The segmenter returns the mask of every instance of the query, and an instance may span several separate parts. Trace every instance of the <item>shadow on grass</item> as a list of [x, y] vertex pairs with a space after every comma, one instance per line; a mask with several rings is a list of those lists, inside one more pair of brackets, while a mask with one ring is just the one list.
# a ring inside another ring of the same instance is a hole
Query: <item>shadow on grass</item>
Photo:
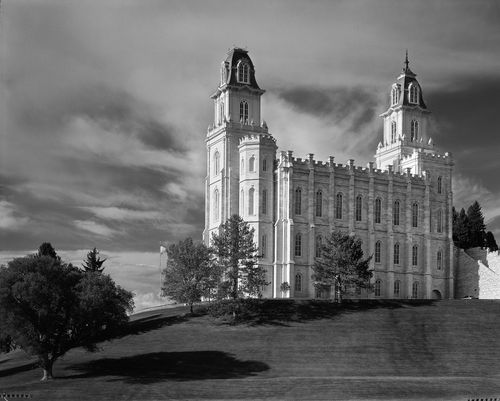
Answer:
[[168, 380], [180, 381], [239, 378], [251, 376], [269, 369], [267, 364], [257, 361], [243, 361], [236, 359], [233, 355], [219, 351], [191, 351], [187, 352], [161, 352], [137, 355], [120, 358], [107, 358], [71, 366], [69, 368], [83, 373], [64, 377], [65, 379], [72, 378], [88, 378], [106, 376], [120, 376], [116, 380], [131, 383], [145, 384]]
[[286, 326], [294, 322], [304, 322], [321, 319], [331, 319], [347, 313], [357, 313], [375, 309], [395, 309], [405, 307], [413, 307], [433, 305], [435, 301], [431, 300], [345, 300], [340, 304], [326, 300], [268, 300], [247, 299], [238, 301], [239, 305], [236, 307], [237, 313], [237, 318], [233, 319], [230, 315], [222, 316], [221, 322], [227, 324], [267, 325]]
[[129, 335], [136, 335], [155, 330], [168, 326], [175, 324], [181, 323], [187, 321], [189, 317], [188, 315], [181, 315], [165, 316], [161, 314], [157, 314], [143, 318], [132, 320], [123, 328], [121, 329], [120, 333], [112, 338], [120, 338]]
[[11, 375], [27, 371], [32, 370], [38, 367], [38, 362], [29, 362], [22, 365], [20, 365], [13, 367], [1, 370], [0, 371], [0, 377], [8, 376]]

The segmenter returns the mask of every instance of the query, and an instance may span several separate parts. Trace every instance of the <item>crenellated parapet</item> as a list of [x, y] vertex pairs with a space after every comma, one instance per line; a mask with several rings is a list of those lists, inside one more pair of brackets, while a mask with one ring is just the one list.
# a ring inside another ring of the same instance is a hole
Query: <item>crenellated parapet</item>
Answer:
[[270, 134], [250, 134], [243, 136], [239, 141], [239, 147], [241, 147], [247, 145], [259, 145], [276, 147], [276, 139]]
[[224, 119], [220, 124], [210, 124], [207, 129], [207, 138], [217, 134], [223, 130], [252, 132], [258, 134], [268, 134], [268, 128], [267, 123], [263, 120], [259, 125], [253, 121], [240, 122], [229, 120]]

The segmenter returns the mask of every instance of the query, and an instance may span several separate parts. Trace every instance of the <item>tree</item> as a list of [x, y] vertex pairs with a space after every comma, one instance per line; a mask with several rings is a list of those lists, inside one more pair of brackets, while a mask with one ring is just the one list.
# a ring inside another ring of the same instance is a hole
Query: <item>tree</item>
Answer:
[[97, 272], [101, 273], [104, 269], [102, 266], [106, 259], [101, 260], [99, 256], [98, 257], [99, 251], [94, 247], [91, 251], [87, 253], [86, 260], [84, 260], [83, 267], [85, 271], [90, 272]]
[[193, 303], [200, 301], [203, 296], [210, 296], [211, 291], [216, 285], [220, 276], [217, 267], [213, 262], [210, 249], [203, 244], [194, 244], [192, 238], [188, 238], [176, 244], [170, 245], [167, 250], [168, 259], [166, 268], [164, 270], [164, 280], [162, 288], [162, 295], [167, 296], [179, 302], [189, 304], [191, 313], [193, 312]]
[[[212, 245], [225, 280], [222, 284], [221, 288], [227, 288], [228, 295], [233, 299], [241, 298], [245, 295], [254, 296], [261, 296], [261, 288], [269, 283], [265, 279], [265, 269], [258, 265], [257, 254], [257, 248], [254, 242], [254, 229], [239, 216], [235, 214], [228, 219], [225, 223], [221, 225], [219, 234], [214, 234], [212, 238]], [[222, 296], [227, 295], [222, 292]]]
[[55, 361], [73, 347], [82, 346], [91, 351], [97, 350], [96, 343], [115, 335], [117, 331], [128, 319], [127, 312], [131, 312], [133, 308], [132, 294], [116, 285], [108, 275], [100, 274], [87, 274], [69, 264], [63, 263], [60, 259], [45, 255], [36, 255], [13, 259], [7, 266], [0, 267], [0, 318], [2, 334], [10, 337], [10, 341], [28, 353], [37, 356], [44, 374], [42, 380], [52, 379], [52, 368]]
[[468, 208], [467, 212], [468, 224], [470, 232], [470, 247], [480, 247], [484, 246], [484, 242], [486, 234], [485, 229], [484, 218], [482, 212], [481, 207], [477, 201], [476, 201]]
[[471, 243], [469, 221], [466, 213], [463, 207], [460, 212], [456, 218], [456, 220], [453, 226], [453, 239], [456, 246], [460, 248], [465, 249], [469, 248]]
[[488, 231], [485, 236], [485, 247], [489, 249], [491, 253], [493, 251], [498, 251], [499, 248], [494, 236], [492, 232], [490, 231]]
[[333, 231], [325, 240], [321, 248], [321, 257], [317, 258], [313, 268], [313, 273], [312, 277], [315, 282], [315, 287], [320, 290], [327, 290], [332, 288], [336, 288], [338, 296], [338, 302], [342, 301], [342, 295], [350, 286], [355, 285], [359, 287], [368, 287], [372, 273], [369, 269], [369, 263], [371, 256], [365, 259], [363, 258], [362, 243], [360, 239], [354, 236], [348, 235], [338, 231]]
[[60, 261], [60, 257], [57, 254], [51, 243], [45, 242], [40, 245], [38, 249], [37, 256], [48, 256], [54, 259], [59, 259]]

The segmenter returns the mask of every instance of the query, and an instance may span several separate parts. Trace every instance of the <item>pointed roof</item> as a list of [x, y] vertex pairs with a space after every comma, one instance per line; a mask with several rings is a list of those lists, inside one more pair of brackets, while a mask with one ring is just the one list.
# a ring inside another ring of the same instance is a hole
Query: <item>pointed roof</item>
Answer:
[[[424, 101], [421, 87], [416, 78], [417, 74], [416, 74], [409, 68], [408, 51], [406, 51], [405, 59], [403, 63], [403, 67], [400, 75], [398, 76], [396, 81], [393, 85], [398, 85], [400, 92], [399, 100], [397, 104], [390, 107], [403, 106], [408, 106], [413, 107], [418, 106], [423, 109], [427, 110], [427, 107]], [[416, 104], [409, 102], [409, 89], [412, 84], [417, 86], [418, 90], [418, 103]]]
[[[241, 48], [235, 47], [230, 49], [225, 60], [229, 72], [227, 79], [226, 84], [234, 86], [249, 86], [255, 89], [261, 90], [260, 89], [256, 81], [255, 74], [255, 69], [253, 63], [251, 59], [248, 55], [248, 51]], [[237, 77], [237, 68], [240, 61], [247, 62], [250, 68], [250, 78], [248, 84], [238, 82]]]

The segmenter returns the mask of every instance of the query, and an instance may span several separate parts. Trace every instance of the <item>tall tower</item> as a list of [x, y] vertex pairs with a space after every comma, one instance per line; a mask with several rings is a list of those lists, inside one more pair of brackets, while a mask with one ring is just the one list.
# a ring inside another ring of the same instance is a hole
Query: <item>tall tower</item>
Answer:
[[[257, 84], [254, 65], [246, 50], [239, 48], [232, 48], [221, 65], [219, 86], [211, 97], [214, 102], [214, 122], [209, 126], [206, 140], [207, 148], [207, 170], [205, 194], [205, 226], [203, 237], [205, 243], [209, 244], [212, 233], [218, 232], [219, 226], [234, 214], [239, 214], [256, 229], [255, 241], [261, 249], [272, 244], [272, 231], [261, 231], [261, 216], [268, 216], [271, 223], [273, 194], [272, 178], [276, 147], [275, 140], [268, 133], [267, 125], [261, 121], [261, 97], [264, 92]], [[262, 238], [268, 243], [262, 244]]]

